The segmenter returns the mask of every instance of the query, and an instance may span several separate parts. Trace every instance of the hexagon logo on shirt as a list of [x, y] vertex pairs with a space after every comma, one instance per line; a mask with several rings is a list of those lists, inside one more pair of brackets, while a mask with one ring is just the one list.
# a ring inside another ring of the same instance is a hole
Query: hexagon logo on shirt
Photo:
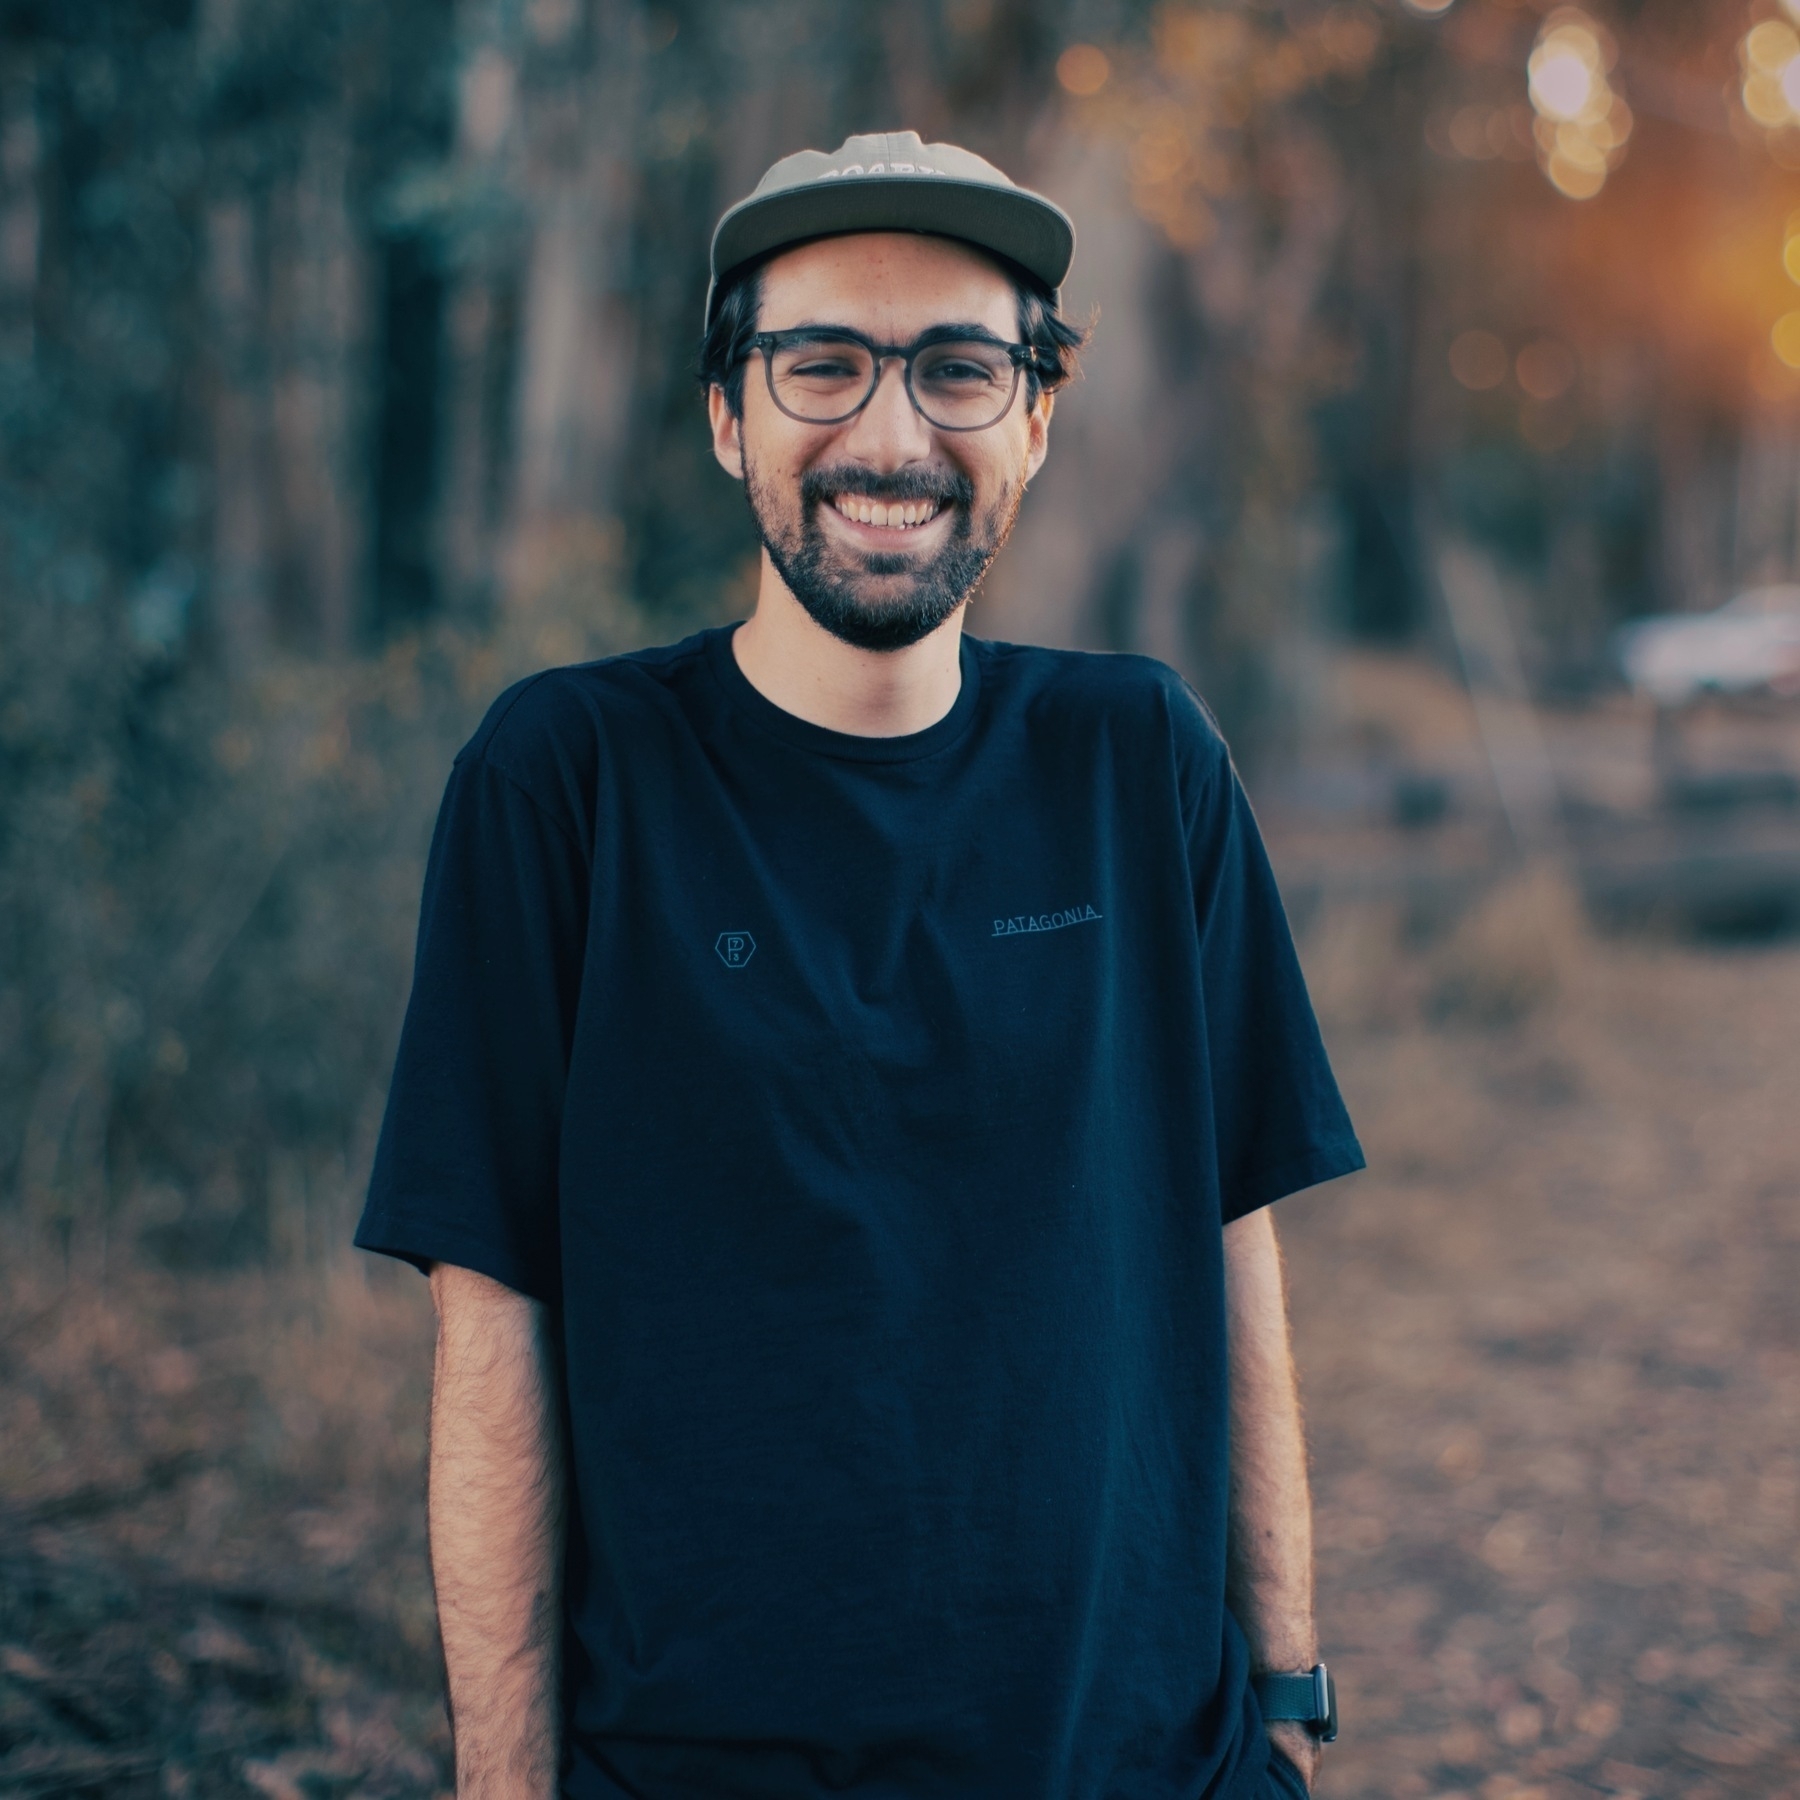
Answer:
[[728, 931], [720, 934], [715, 943], [715, 951], [728, 968], [740, 969], [747, 965], [756, 950], [755, 940], [748, 932]]

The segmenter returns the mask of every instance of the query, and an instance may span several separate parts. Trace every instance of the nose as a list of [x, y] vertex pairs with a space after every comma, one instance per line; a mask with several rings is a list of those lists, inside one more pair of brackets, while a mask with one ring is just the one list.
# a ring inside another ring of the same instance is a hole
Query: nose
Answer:
[[881, 366], [874, 393], [849, 425], [844, 447], [848, 453], [867, 466], [890, 471], [931, 457], [932, 435], [928, 425], [915, 409], [906, 388], [903, 361], [891, 356]]

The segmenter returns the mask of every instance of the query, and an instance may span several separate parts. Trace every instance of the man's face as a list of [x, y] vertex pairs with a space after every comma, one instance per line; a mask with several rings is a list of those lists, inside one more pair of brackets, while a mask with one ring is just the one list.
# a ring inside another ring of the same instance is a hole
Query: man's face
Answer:
[[[844, 641], [867, 650], [903, 649], [938, 628], [964, 603], [1012, 528], [1025, 483], [1044, 460], [1051, 397], [1030, 405], [1023, 377], [1003, 418], [980, 431], [950, 432], [933, 427], [911, 406], [897, 360], [884, 365], [876, 392], [863, 410], [842, 424], [823, 426], [793, 420], [773, 403], [760, 353], [745, 370], [743, 418], [733, 419], [718, 388], [710, 396], [716, 455], [729, 472], [741, 476], [764, 548], [790, 590], [819, 625]], [[1011, 343], [1018, 338], [1017, 296], [1010, 280], [981, 253], [950, 240], [907, 233], [872, 233], [822, 240], [778, 256], [764, 271], [759, 330], [825, 326], [853, 329], [880, 344], [909, 344], [934, 327], [970, 328]]]

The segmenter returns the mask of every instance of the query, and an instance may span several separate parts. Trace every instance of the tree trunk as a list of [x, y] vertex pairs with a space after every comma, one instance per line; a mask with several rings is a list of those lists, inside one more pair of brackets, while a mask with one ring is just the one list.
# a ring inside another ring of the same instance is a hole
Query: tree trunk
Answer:
[[274, 330], [279, 369], [273, 392], [274, 457], [280, 502], [289, 634], [296, 643], [337, 659], [351, 650], [365, 539], [354, 398], [364, 321], [362, 298], [365, 285], [348, 205], [349, 122], [336, 112], [312, 122], [300, 162], [280, 213]]
[[617, 473], [629, 411], [634, 355], [632, 316], [619, 265], [631, 237], [633, 148], [640, 109], [640, 60], [635, 6], [614, 2], [596, 8], [593, 59], [589, 68], [540, 96], [528, 94], [525, 124], [534, 225], [521, 312], [521, 344], [512, 517], [516, 579], [534, 586], [582, 521], [608, 518], [617, 508]]
[[41, 218], [38, 189], [41, 154], [41, 135], [38, 122], [35, 71], [28, 52], [15, 50], [0, 57], [0, 356], [23, 363], [32, 357], [35, 343], [35, 314], [39, 267]]
[[206, 219], [205, 276], [213, 339], [213, 615], [226, 665], [235, 677], [252, 672], [266, 655], [271, 635], [270, 533], [266, 495], [267, 406], [260, 345], [260, 314], [254, 214], [249, 200], [240, 197], [213, 202]]

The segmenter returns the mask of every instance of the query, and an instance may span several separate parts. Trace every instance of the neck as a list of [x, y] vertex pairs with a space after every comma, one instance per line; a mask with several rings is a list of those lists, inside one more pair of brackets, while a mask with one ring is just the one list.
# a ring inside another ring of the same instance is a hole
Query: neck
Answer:
[[791, 592], [764, 551], [756, 610], [731, 638], [735, 658], [744, 676], [767, 700], [803, 720], [850, 736], [881, 737], [908, 735], [928, 728], [950, 713], [961, 687], [960, 639], [963, 608], [921, 641], [898, 651], [867, 651], [841, 641], [818, 625]]

